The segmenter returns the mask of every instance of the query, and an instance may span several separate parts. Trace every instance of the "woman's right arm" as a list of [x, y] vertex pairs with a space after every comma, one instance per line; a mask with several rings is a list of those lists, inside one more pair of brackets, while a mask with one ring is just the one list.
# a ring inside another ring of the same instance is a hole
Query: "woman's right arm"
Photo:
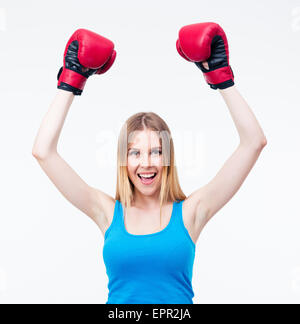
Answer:
[[103, 225], [107, 223], [107, 216], [110, 211], [111, 207], [114, 203], [114, 199], [103, 192], [86, 184], [79, 176], [66, 162], [57, 152], [57, 146], [59, 137], [68, 112], [74, 98], [74, 93], [62, 90], [59, 89], [48, 111], [44, 117], [34, 143], [32, 151], [33, 156], [37, 159], [38, 163], [56, 187], [63, 195], [66, 199], [88, 216], [102, 229]]

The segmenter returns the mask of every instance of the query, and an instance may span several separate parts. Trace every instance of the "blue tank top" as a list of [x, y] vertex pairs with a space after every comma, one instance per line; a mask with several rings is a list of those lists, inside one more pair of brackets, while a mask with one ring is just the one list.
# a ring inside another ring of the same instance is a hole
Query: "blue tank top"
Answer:
[[116, 200], [112, 222], [105, 234], [103, 249], [103, 257], [106, 268], [106, 272], [109, 280], [108, 285], [109, 290], [107, 304], [193, 304], [193, 300], [194, 294], [192, 286], [192, 281], [193, 267], [195, 255], [195, 245], [190, 236], [183, 222], [182, 215], [182, 201], [174, 201], [172, 213], [169, 223], [164, 229], [159, 232], [143, 235], [137, 235], [127, 232], [124, 221], [123, 207], [120, 201]]

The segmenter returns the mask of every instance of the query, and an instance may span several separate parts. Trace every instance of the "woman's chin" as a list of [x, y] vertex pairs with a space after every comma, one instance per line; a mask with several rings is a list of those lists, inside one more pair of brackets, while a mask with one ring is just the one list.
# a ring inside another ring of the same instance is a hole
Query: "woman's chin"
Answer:
[[150, 195], [154, 193], [161, 188], [160, 187], [160, 186], [156, 184], [152, 185], [144, 185], [140, 183], [136, 184], [135, 185], [135, 186], [138, 190], [140, 192], [143, 194], [148, 195]]

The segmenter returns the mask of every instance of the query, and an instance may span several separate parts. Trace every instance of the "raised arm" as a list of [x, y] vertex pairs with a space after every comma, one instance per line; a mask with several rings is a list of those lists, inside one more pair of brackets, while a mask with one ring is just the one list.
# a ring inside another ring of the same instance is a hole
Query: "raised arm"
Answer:
[[62, 157], [58, 154], [57, 149], [58, 140], [68, 112], [74, 97], [73, 93], [61, 90], [58, 91], [48, 111], [44, 117], [34, 143], [32, 153], [45, 173], [56, 187], [63, 195], [66, 199], [83, 212], [90, 217], [99, 225], [103, 223], [104, 212], [102, 208], [101, 199], [104, 199], [104, 193], [100, 194], [98, 190], [87, 185]]
[[260, 126], [251, 109], [235, 87], [233, 86], [223, 90], [219, 90], [228, 108], [238, 132], [240, 140], [238, 147], [228, 159], [213, 179], [208, 183], [193, 193], [193, 199], [197, 200], [199, 204], [203, 204], [208, 212], [203, 220], [203, 226], [231, 199], [241, 186], [244, 181], [255, 164], [262, 150], [268, 142]]
[[223, 30], [218, 24], [212, 23], [202, 23], [185, 26], [180, 30], [177, 45], [177, 49], [180, 55], [187, 60], [196, 64], [198, 68], [202, 71], [205, 79], [212, 89], [219, 90], [228, 108], [239, 135], [240, 143], [237, 148], [210, 182], [192, 193], [186, 200], [194, 213], [195, 221], [201, 230], [204, 226], [211, 218], [219, 210], [229, 201], [238, 190], [253, 167], [267, 141], [265, 136], [258, 122], [249, 106], [240, 94], [234, 85], [234, 76], [231, 68], [229, 64], [229, 52], [227, 39]]
[[[32, 153], [45, 173], [56, 187], [63, 195], [72, 204], [94, 220], [101, 230], [105, 224], [109, 209], [114, 202], [113, 198], [101, 191], [86, 184], [80, 177], [66, 162], [57, 152], [58, 141], [67, 115], [75, 95], [81, 95], [85, 82], [89, 76], [96, 73], [99, 74], [107, 71], [114, 61], [115, 55], [112, 43], [99, 35], [90, 32], [85, 30], [79, 30], [73, 34], [66, 47], [65, 56], [64, 67], [60, 70], [57, 93], [46, 114], [43, 119], [33, 146]], [[88, 57], [81, 57], [79, 46], [86, 56], [88, 56], [90, 50], [98, 51], [98, 55], [94, 55], [93, 63]], [[81, 64], [82, 61], [89, 62], [84, 65]], [[80, 43], [85, 41], [84, 46]], [[106, 49], [110, 46], [110, 50]], [[76, 56], [74, 59], [74, 51]]]

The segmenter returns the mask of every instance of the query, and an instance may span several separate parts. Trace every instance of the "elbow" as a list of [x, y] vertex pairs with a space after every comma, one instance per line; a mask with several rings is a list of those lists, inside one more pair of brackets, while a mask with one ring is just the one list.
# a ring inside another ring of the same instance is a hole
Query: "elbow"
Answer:
[[41, 152], [34, 148], [33, 147], [32, 154], [35, 159], [39, 160], [43, 159], [43, 154], [41, 154]]
[[32, 153], [33, 157], [38, 158], [39, 154], [38, 150], [34, 147], [32, 149]]
[[267, 140], [265, 136], [261, 143], [261, 147], [264, 148], [267, 144]]
[[51, 156], [51, 153], [46, 151], [45, 151], [35, 148], [32, 149], [32, 154], [35, 159], [40, 160], [45, 160], [50, 154]]
[[255, 150], [260, 151], [264, 150], [263, 149], [267, 144], [267, 140], [264, 136], [264, 138], [258, 142], [255, 146]]
[[247, 141], [246, 143], [244, 142], [241, 144], [244, 146], [249, 147], [255, 150], [256, 151], [260, 151], [267, 145], [267, 141], [266, 137], [261, 138], [263, 139], [253, 141], [251, 142]]

